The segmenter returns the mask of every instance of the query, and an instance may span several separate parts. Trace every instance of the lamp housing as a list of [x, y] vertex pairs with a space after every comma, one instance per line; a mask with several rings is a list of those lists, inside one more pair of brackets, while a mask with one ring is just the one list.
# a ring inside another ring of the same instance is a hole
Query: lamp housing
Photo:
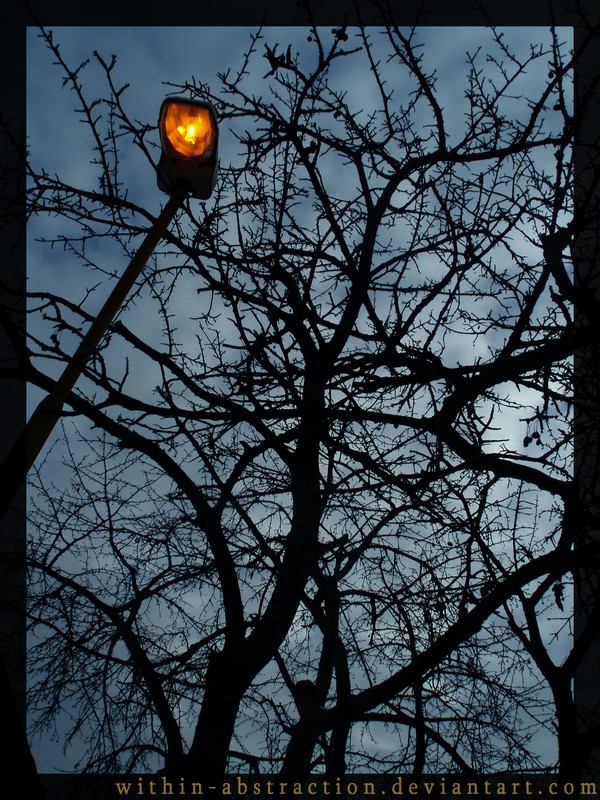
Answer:
[[214, 187], [218, 169], [218, 126], [215, 108], [210, 102], [182, 97], [166, 97], [161, 106], [158, 123], [162, 152], [157, 169], [157, 180], [159, 189], [171, 196], [177, 187], [183, 187], [192, 196], [199, 199], [208, 199]]

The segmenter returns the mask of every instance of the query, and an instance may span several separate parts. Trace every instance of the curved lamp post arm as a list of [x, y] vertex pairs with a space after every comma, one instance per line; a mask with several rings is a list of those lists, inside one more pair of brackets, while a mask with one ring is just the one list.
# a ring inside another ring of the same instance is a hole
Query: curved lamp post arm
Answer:
[[41, 400], [0, 468], [0, 517], [4, 514], [57, 423], [68, 396], [141, 273], [187, 194], [186, 190], [173, 193], [163, 209], [147, 233], [145, 238], [80, 343], [76, 351], [49, 394]]

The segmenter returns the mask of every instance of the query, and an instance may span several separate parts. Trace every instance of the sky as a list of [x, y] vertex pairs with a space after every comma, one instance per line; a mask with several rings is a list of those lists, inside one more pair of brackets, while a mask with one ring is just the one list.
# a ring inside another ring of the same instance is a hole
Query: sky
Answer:
[[[131, 118], [155, 125], [162, 100], [174, 91], [173, 86], [194, 79], [216, 90], [219, 85], [218, 74], [230, 68], [234, 71], [240, 66], [255, 28], [68, 27], [52, 30], [64, 60], [72, 70], [85, 63], [81, 73], [88, 101], [106, 95], [105, 75], [93, 56], [95, 50], [108, 63], [113, 54], [118, 57], [112, 75], [116, 86], [129, 85], [122, 98]], [[73, 112], [77, 100], [36, 28], [27, 29], [27, 129], [31, 162], [77, 186], [97, 190], [97, 170], [91, 163], [94, 143], [88, 129]], [[466, 54], [484, 46], [490, 34], [477, 27], [423, 28], [425, 71], [437, 73], [437, 95], [442, 100], [449, 136], [459, 136], [465, 113], [464, 94], [467, 84]], [[77, 304], [84, 300], [90, 313], [97, 311], [108, 293], [104, 286], [84, 273], [79, 262], [61, 249], [36, 245], [35, 237], [65, 234], [68, 229], [63, 218], [34, 218], [29, 225], [27, 270], [31, 289], [51, 288], [59, 281]], [[154, 173], [134, 146], [120, 150], [121, 177], [131, 199], [157, 215], [166, 198], [157, 188]], [[361, 114], [368, 114], [370, 98], [374, 96], [365, 63], [344, 59], [344, 70], [337, 76], [341, 87], [349, 92]], [[123, 251], [113, 253], [106, 239], [89, 244], [89, 252], [107, 273], [118, 274], [127, 266]], [[310, 51], [307, 28], [263, 28], [264, 42], [290, 41], [297, 50]], [[548, 35], [544, 28], [506, 28], [507, 40], [519, 55], [526, 55], [532, 43]], [[222, 165], [234, 160], [241, 147], [225, 128], [220, 130], [220, 158]], [[266, 60], [257, 58], [256, 91], [261, 91], [268, 68]], [[547, 79], [542, 67], [528, 72], [525, 79], [536, 83]], [[42, 396], [35, 387], [28, 392], [28, 406], [32, 410]], [[332, 174], [330, 186], [342, 187], [344, 174], [337, 171]], [[515, 102], [509, 114], [527, 114], [526, 104]], [[143, 309], [133, 306], [130, 313], [139, 315], [139, 324], [148, 325]], [[511, 92], [516, 96], [522, 87], [517, 84]], [[251, 82], [247, 89], [254, 92]]]
[[[215, 90], [219, 86], [218, 72], [239, 68], [255, 28], [70, 27], [54, 29], [53, 33], [65, 62], [72, 70], [85, 63], [81, 73], [88, 101], [106, 95], [105, 77], [93, 54], [96, 50], [107, 63], [114, 55], [118, 56], [113, 76], [116, 87], [129, 84], [122, 98], [131, 118], [154, 126], [162, 100], [174, 91], [173, 87], [193, 78]], [[94, 143], [88, 129], [72, 111], [78, 101], [35, 27], [27, 30], [27, 132], [32, 164], [58, 174], [65, 182], [92, 190], [97, 190], [97, 170], [91, 163]], [[464, 94], [466, 87], [466, 51], [475, 52], [482, 44], [481, 28], [427, 28], [425, 36], [424, 64], [426, 71], [436, 73], [449, 134], [459, 136], [464, 115]], [[88, 310], [96, 311], [105, 297], [101, 286], [86, 294], [91, 285], [84, 283], [80, 264], [62, 251], [35, 246], [35, 237], [65, 234], [65, 219], [34, 218], [29, 226], [27, 271], [33, 288], [56, 285], [57, 280], [72, 291], [72, 301], [79, 302], [85, 296]], [[155, 176], [134, 146], [120, 150], [121, 177], [131, 199], [157, 215], [166, 198], [157, 188]], [[337, 76], [341, 87], [350, 93], [362, 115], [368, 113], [369, 99], [374, 96], [366, 67], [345, 59], [343, 73]], [[267, 28], [262, 31], [265, 42], [289, 41], [300, 50], [309, 51], [307, 28]], [[544, 34], [542, 28], [512, 28], [506, 31], [511, 45], [520, 55], [527, 54], [531, 43]], [[116, 254], [113, 261], [105, 239], [98, 245], [92, 242], [90, 252], [103, 260], [106, 271], [124, 270], [123, 253]], [[240, 147], [227, 130], [220, 129], [220, 163], [233, 161]], [[256, 90], [260, 90], [269, 67], [264, 59], [257, 59]], [[40, 394], [34, 388], [27, 397], [30, 409], [39, 401]], [[331, 179], [341, 187], [344, 175], [337, 171]], [[528, 73], [527, 80], [540, 81], [546, 75]], [[510, 113], [527, 113], [526, 105], [517, 105]]]
[[[193, 77], [215, 89], [218, 85], [217, 73], [240, 65], [254, 28], [163, 28], [143, 27], [131, 28], [95, 27], [91, 28], [56, 28], [54, 34], [66, 62], [72, 69], [86, 60], [85, 83], [89, 96], [105, 91], [101, 73], [92, 56], [94, 49], [106, 60], [116, 53], [115, 83], [131, 84], [126, 94], [127, 106], [133, 119], [156, 121], [161, 101], [172, 92], [168, 85], [181, 83]], [[27, 38], [27, 125], [33, 158], [45, 164], [49, 171], [52, 164], [60, 165], [63, 175], [80, 177], [86, 167], [85, 158], [72, 159], [72, 154], [89, 152], [90, 144], [82, 127], [64, 121], [73, 115], [74, 96], [69, 88], [63, 87], [52, 57], [35, 28], [29, 28]], [[439, 91], [449, 117], [454, 112], [460, 119], [466, 85], [465, 51], [474, 52], [481, 44], [480, 28], [427, 28], [425, 58], [426, 69], [437, 71]], [[308, 29], [297, 28], [263, 28], [264, 40], [272, 43], [285, 40], [295, 47], [307, 49]], [[511, 44], [522, 54], [543, 29], [514, 28], [507, 30]], [[346, 88], [367, 103], [370, 95], [363, 92], [367, 76], [359, 70], [350, 73], [345, 65], [343, 78]], [[127, 177], [128, 187], [132, 190], [145, 176], [136, 173], [134, 163]], [[221, 146], [221, 158], [227, 158], [226, 148]], [[156, 190], [157, 205], [163, 197]], [[258, 87], [264, 76], [257, 73]]]
[[[131, 116], [145, 122], [155, 122], [162, 99], [172, 91], [167, 84], [180, 84], [193, 77], [216, 90], [218, 84], [217, 73], [240, 65], [254, 28], [159, 28], [147, 27], [113, 28], [55, 28], [54, 35], [66, 62], [73, 68], [87, 60], [84, 83], [90, 98], [103, 95], [105, 88], [101, 71], [94, 62], [93, 51], [97, 50], [106, 61], [116, 53], [115, 83], [130, 85], [124, 96]], [[91, 144], [87, 129], [77, 121], [72, 112], [76, 99], [70, 89], [62, 84], [62, 77], [36, 29], [30, 28], [27, 40], [27, 129], [32, 162], [60, 175], [66, 181], [95, 188], [95, 170], [89, 165]], [[465, 50], [476, 49], [482, 38], [478, 28], [431, 29], [425, 33], [427, 69], [435, 69], [440, 77], [443, 97], [458, 130], [463, 111], [461, 105], [465, 82]], [[66, 253], [48, 250], [35, 244], [35, 237], [58, 230], [64, 221], [32, 220], [28, 245], [28, 273], [31, 289], [48, 288], [59, 284], [78, 303], [90, 286], [83, 282], [79, 264]], [[124, 154], [123, 177], [133, 200], [144, 204], [153, 213], [157, 214], [165, 199], [156, 186], [155, 177], [135, 153], [129, 158]], [[46, 741], [35, 750], [38, 767], [43, 772], [49, 772], [72, 760], [73, 753], [65, 762], [59, 735], [56, 742]], [[306, 46], [308, 31], [302, 28], [265, 30], [264, 35], [272, 43], [284, 38], [301, 48]], [[516, 27], [508, 32], [511, 43], [524, 52], [541, 31]], [[339, 78], [360, 99], [365, 76], [359, 71]], [[237, 146], [223, 131], [220, 148], [223, 161], [230, 158], [228, 149]], [[90, 309], [104, 300], [101, 286], [89, 302]], [[32, 408], [42, 395], [33, 389], [28, 400]], [[119, 263], [110, 265], [108, 258], [105, 269], [120, 269]], [[265, 73], [256, 75], [258, 89]], [[138, 310], [141, 325], [144, 313]], [[363, 106], [369, 105], [365, 96]]]

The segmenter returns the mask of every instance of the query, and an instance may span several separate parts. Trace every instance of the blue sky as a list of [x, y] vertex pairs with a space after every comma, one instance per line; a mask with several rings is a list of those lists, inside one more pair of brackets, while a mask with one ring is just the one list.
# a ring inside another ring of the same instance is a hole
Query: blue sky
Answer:
[[[90, 100], [105, 93], [103, 74], [94, 60], [92, 51], [97, 50], [106, 61], [115, 53], [118, 59], [114, 73], [116, 85], [129, 84], [124, 98], [131, 117], [146, 122], [155, 122], [162, 99], [172, 91], [166, 84], [179, 84], [194, 77], [214, 89], [218, 88], [217, 73], [240, 65], [254, 28], [196, 28], [110, 27], [78, 28], [55, 28], [54, 35], [64, 58], [72, 69], [89, 58], [83, 81]], [[60, 175], [67, 182], [96, 188], [89, 133], [72, 112], [76, 99], [70, 88], [63, 86], [61, 73], [53, 64], [53, 57], [39, 38], [38, 30], [31, 28], [28, 33], [27, 70], [27, 123], [32, 162]], [[476, 49], [485, 37], [479, 28], [431, 28], [423, 32], [427, 70], [437, 70], [440, 80], [440, 92], [452, 123], [459, 129], [464, 109], [462, 102], [465, 85], [465, 51]], [[38, 246], [34, 240], [37, 235], [59, 230], [65, 221], [33, 219], [28, 247], [28, 274], [32, 290], [60, 285], [62, 291], [77, 303], [91, 287], [92, 277], [82, 274], [80, 263], [67, 253]], [[151, 213], [157, 213], [165, 199], [156, 186], [155, 176], [133, 148], [123, 151], [123, 177], [133, 200], [146, 206]], [[56, 742], [46, 741], [35, 750], [38, 766], [44, 773], [73, 762], [76, 750], [63, 759], [60, 732]], [[307, 47], [307, 29], [266, 29], [264, 34], [268, 41], [291, 41], [300, 48]], [[517, 28], [506, 31], [510, 43], [524, 54], [532, 42], [545, 35], [540, 29]], [[365, 74], [360, 70], [337, 77], [359, 102], [364, 97], [363, 107], [369, 104], [364, 94]], [[122, 252], [105, 251], [104, 240], [98, 255], [106, 272], [126, 266]], [[221, 160], [235, 159], [235, 143], [224, 131], [221, 142]], [[86, 301], [90, 311], [104, 299], [107, 290], [100, 284]], [[259, 60], [261, 66], [254, 77], [257, 92], [262, 87], [264, 74], [268, 71], [267, 62]], [[138, 325], [149, 325], [141, 310], [132, 308], [131, 315], [139, 314]], [[36, 403], [40, 395], [32, 390], [30, 401]], [[536, 81], [543, 80], [543, 74], [529, 76]], [[53, 457], [50, 462], [57, 468], [59, 460]]]
[[[69, 68], [88, 62], [80, 74], [88, 102], [106, 95], [106, 79], [93, 54], [96, 50], [106, 62], [117, 55], [113, 78], [117, 87], [128, 84], [122, 100], [131, 118], [154, 126], [162, 100], [175, 90], [170, 86], [194, 79], [218, 91], [218, 72], [239, 68], [256, 28], [220, 27], [187, 28], [125, 27], [53, 28], [54, 37]], [[78, 187], [98, 190], [97, 170], [92, 164], [94, 142], [86, 125], [72, 112], [78, 101], [39, 34], [38, 29], [29, 28], [27, 40], [27, 126], [31, 163]], [[474, 27], [420, 29], [426, 71], [437, 73], [437, 95], [444, 109], [449, 136], [459, 137], [465, 114], [464, 94], [467, 87], [466, 53], [490, 46], [491, 32]], [[90, 277], [75, 258], [61, 249], [36, 245], [35, 237], [65, 234], [69, 228], [63, 218], [32, 218], [28, 238], [28, 273], [31, 289], [51, 288], [59, 281], [75, 303], [84, 301], [91, 314], [99, 308], [108, 292], [95, 272]], [[134, 145], [120, 147], [121, 178], [132, 200], [157, 215], [166, 198], [157, 188], [154, 173]], [[343, 59], [343, 71], [337, 75], [340, 87], [349, 92], [358, 113], [367, 114], [370, 100], [375, 95], [365, 61]], [[127, 253], [112, 250], [108, 240], [90, 243], [88, 252], [104, 273], [117, 274], [126, 266]], [[505, 29], [506, 40], [519, 56], [525, 57], [533, 43], [550, 40], [547, 29], [526, 27]], [[263, 28], [265, 42], [289, 42], [300, 51], [311, 53], [307, 28]], [[268, 67], [260, 44], [245, 91], [262, 92]], [[233, 163], [241, 147], [222, 125], [220, 140], [220, 157], [222, 164]], [[539, 88], [547, 78], [543, 60], [521, 79]], [[336, 192], [343, 187], [344, 174], [336, 169], [330, 177]], [[527, 103], [515, 101], [509, 114], [527, 114]], [[33, 388], [28, 396], [30, 408], [39, 401], [40, 394]], [[516, 95], [529, 87], [522, 82], [515, 85], [510, 93]], [[562, 34], [569, 40], [570, 30]]]
[[[134, 28], [108, 27], [73, 28], [52, 29], [65, 60], [72, 69], [88, 59], [83, 81], [90, 96], [104, 91], [101, 72], [93, 57], [94, 49], [107, 61], [114, 53], [118, 59], [114, 73], [116, 84], [130, 83], [125, 102], [132, 118], [155, 122], [162, 99], [171, 92], [166, 84], [177, 84], [194, 77], [215, 90], [218, 86], [217, 73], [240, 65], [251, 36], [258, 29], [233, 27], [175, 28], [138, 27]], [[53, 59], [35, 28], [29, 28], [27, 38], [27, 124], [33, 158], [51, 169], [51, 165], [66, 171], [62, 174], [81, 176], [90, 147], [81, 126], [66, 125], [64, 120], [71, 116], [75, 99], [71, 90], [64, 87], [58, 69], [52, 66]], [[473, 52], [481, 45], [485, 48], [489, 33], [482, 36], [482, 28], [428, 28], [419, 33], [426, 43], [425, 62], [427, 69], [437, 71], [439, 92], [448, 115], [462, 116], [466, 73], [465, 54], [467, 50]], [[280, 41], [291, 42], [295, 48], [308, 50], [308, 28], [263, 28], [264, 39], [272, 43]], [[542, 28], [513, 28], [506, 30], [508, 41], [521, 54], [527, 53], [531, 43], [547, 36]], [[345, 71], [342, 82], [359, 98], [366, 73]], [[136, 175], [134, 167], [128, 178], [130, 187], [146, 176]], [[263, 59], [264, 73], [257, 72], [257, 89], [269, 68]], [[81, 158], [73, 159], [73, 153], [81, 154]], [[228, 157], [222, 147], [222, 158]], [[156, 201], [162, 200], [157, 191]]]

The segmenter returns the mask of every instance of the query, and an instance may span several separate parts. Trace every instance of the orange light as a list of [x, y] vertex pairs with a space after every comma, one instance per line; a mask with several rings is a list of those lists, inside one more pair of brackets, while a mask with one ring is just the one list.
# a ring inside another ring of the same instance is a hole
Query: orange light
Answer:
[[187, 158], [197, 158], [206, 154], [216, 139], [216, 128], [211, 113], [207, 108], [191, 103], [175, 101], [165, 103], [161, 124], [161, 134], [163, 138], [163, 148], [173, 156]]
[[207, 100], [198, 100], [182, 97], [168, 97], [162, 102], [158, 122], [162, 152], [157, 168], [157, 182], [160, 190], [171, 195], [175, 192], [185, 192], [198, 199], [208, 199], [214, 189], [218, 171], [218, 127], [216, 111], [213, 105]]

